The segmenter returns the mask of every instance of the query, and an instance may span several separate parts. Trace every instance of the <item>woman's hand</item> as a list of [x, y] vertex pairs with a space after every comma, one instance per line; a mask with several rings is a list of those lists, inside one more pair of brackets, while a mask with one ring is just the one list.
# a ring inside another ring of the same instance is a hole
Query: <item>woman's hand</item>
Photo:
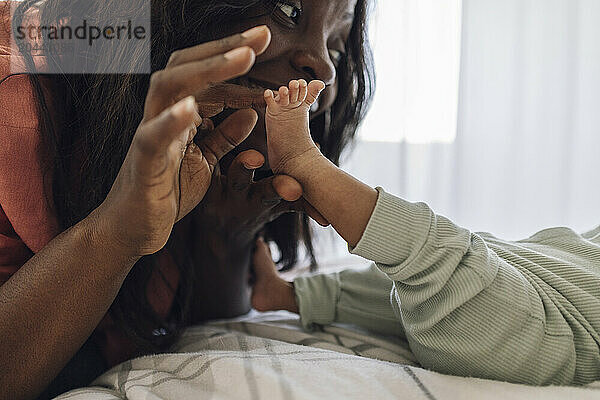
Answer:
[[252, 290], [251, 301], [253, 308], [259, 311], [268, 311], [285, 310], [296, 313], [299, 312], [293, 284], [282, 279], [279, 275], [274, 264], [269, 247], [260, 237], [256, 242], [256, 249], [253, 258], [253, 265], [256, 278]]
[[257, 117], [253, 110], [240, 110], [232, 115], [207, 135], [194, 141], [198, 126], [202, 123], [194, 97], [199, 96], [213, 84], [245, 74], [253, 66], [256, 56], [266, 49], [270, 40], [270, 33], [267, 27], [259, 27], [238, 35], [175, 52], [171, 57], [166, 68], [153, 74], [146, 99], [143, 119], [136, 132], [122, 167], [107, 198], [97, 211], [103, 217], [98, 219], [108, 230], [108, 235], [127, 252], [136, 257], [154, 253], [164, 247], [175, 223], [189, 212], [202, 200], [210, 185], [211, 178], [219, 160], [247, 137], [256, 123]]
[[276, 175], [254, 182], [254, 171], [262, 166], [265, 161], [263, 155], [254, 150], [248, 150], [237, 155], [229, 167], [226, 175], [222, 175], [218, 169], [216, 169], [207, 194], [203, 202], [194, 210], [193, 215], [196, 223], [201, 223], [228, 242], [233, 249], [238, 245], [251, 247], [258, 232], [263, 229], [264, 225], [285, 213], [302, 210], [302, 187], [295, 179], [284, 175]]
[[208, 319], [234, 317], [246, 313], [250, 310], [250, 289], [248, 281], [255, 238], [268, 222], [285, 213], [300, 209], [304, 201], [301, 197], [302, 191], [300, 186], [294, 179], [287, 176], [273, 176], [256, 182], [253, 180], [254, 170], [262, 166], [264, 158], [258, 151], [248, 150], [236, 156], [227, 170], [227, 174], [221, 174], [219, 168], [215, 169], [209, 190], [201, 203], [176, 228], [176, 235], [186, 239], [196, 268], [196, 293], [191, 320], [194, 324]]
[[[302, 189], [299, 183], [293, 178], [286, 175], [276, 175], [254, 182], [254, 172], [265, 164], [265, 157], [256, 150], [247, 150], [237, 155], [230, 164], [225, 175], [221, 175], [221, 169], [216, 169], [209, 189], [202, 203], [190, 214], [197, 224], [205, 227], [202, 233], [220, 237], [228, 243], [229, 252], [234, 254], [237, 247], [251, 247], [258, 232], [263, 229], [265, 225], [285, 213], [294, 212], [305, 212], [319, 224], [327, 227], [328, 223], [302, 196]], [[211, 135], [214, 128], [210, 119], [205, 119], [198, 136]]]
[[[195, 271], [197, 284], [191, 321], [197, 323], [208, 319], [232, 317], [247, 313], [250, 308], [250, 290], [248, 281], [255, 238], [267, 223], [287, 212], [304, 211], [325, 225], [326, 221], [308, 205], [302, 197], [302, 189], [296, 180], [285, 175], [273, 176], [257, 181], [253, 179], [255, 169], [260, 168], [265, 161], [264, 156], [254, 150], [248, 150], [237, 155], [228, 167], [226, 175], [217, 167], [214, 172], [210, 187], [204, 199], [176, 228], [176, 235], [185, 240], [194, 264], [198, 267]], [[211, 128], [203, 126], [203, 130]]]

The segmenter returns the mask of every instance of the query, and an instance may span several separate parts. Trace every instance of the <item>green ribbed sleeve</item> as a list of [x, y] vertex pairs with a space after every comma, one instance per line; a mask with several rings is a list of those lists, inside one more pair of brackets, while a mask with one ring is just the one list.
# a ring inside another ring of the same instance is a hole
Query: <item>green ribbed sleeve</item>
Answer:
[[367, 268], [355, 270], [351, 269], [336, 273], [297, 277], [294, 281], [295, 293], [303, 326], [307, 329], [312, 329], [314, 324], [325, 325], [335, 322], [352, 324], [366, 327], [375, 332], [386, 335], [396, 335], [404, 338], [404, 332], [390, 301], [390, 296], [393, 282], [373, 264]]
[[[375, 209], [360, 241], [352, 252], [375, 262], [377, 266], [394, 284], [393, 295], [400, 311], [398, 320], [416, 358], [426, 368], [453, 375], [470, 376], [536, 385], [559, 384], [584, 384], [600, 379], [600, 228], [582, 236], [566, 228], [550, 228], [522, 241], [503, 241], [489, 234], [473, 233], [436, 214], [425, 203], [411, 203], [386, 193], [378, 187], [379, 195]], [[344, 277], [338, 274], [335, 294], [323, 301], [333, 303], [327, 319], [336, 320], [342, 299], [340, 288], [345, 286]], [[376, 330], [377, 319], [370, 322], [350, 321]], [[303, 319], [302, 304], [305, 300], [302, 293], [297, 295]], [[320, 292], [317, 284], [311, 288], [311, 293]], [[353, 298], [353, 304], [360, 303], [360, 298]], [[321, 307], [315, 301], [310, 307]], [[361, 282], [355, 275], [352, 282]]]

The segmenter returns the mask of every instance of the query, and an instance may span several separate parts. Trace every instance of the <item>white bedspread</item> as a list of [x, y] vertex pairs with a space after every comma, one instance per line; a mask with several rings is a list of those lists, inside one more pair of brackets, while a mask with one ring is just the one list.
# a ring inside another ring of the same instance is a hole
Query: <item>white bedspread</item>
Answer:
[[255, 314], [245, 318], [218, 322], [189, 329], [170, 353], [139, 358], [124, 363], [110, 370], [96, 380], [91, 387], [74, 390], [56, 398], [61, 400], [174, 399], [356, 399], [425, 399], [429, 400], [464, 399], [593, 399], [600, 400], [600, 382], [586, 387], [532, 387], [472, 378], [447, 376], [419, 368], [406, 343], [338, 327], [327, 327], [315, 332], [303, 332], [296, 316], [286, 313]]

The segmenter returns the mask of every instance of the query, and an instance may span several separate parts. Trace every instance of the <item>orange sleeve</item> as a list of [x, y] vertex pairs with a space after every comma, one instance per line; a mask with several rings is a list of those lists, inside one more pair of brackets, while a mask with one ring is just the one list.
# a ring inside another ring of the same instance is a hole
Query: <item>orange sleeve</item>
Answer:
[[31, 251], [16, 234], [12, 228], [1, 207], [0, 208], [0, 285], [6, 282], [33, 254]]
[[[48, 170], [45, 171], [41, 161], [43, 152], [38, 127], [38, 117], [35, 105], [35, 99], [29, 78], [23, 75], [9, 77], [0, 86], [0, 285], [5, 281], [36, 252], [46, 245], [58, 233], [58, 225], [46, 195], [50, 186], [51, 176]], [[5, 63], [7, 58], [0, 55], [0, 64]]]
[[0, 231], [0, 282], [5, 281], [8, 274], [47, 244], [57, 234], [58, 225], [52, 210], [51, 198], [45, 194], [51, 193], [51, 168], [42, 165], [42, 155], [45, 154], [41, 144], [41, 136], [39, 130], [39, 120], [33, 88], [28, 75], [11, 75], [11, 64], [18, 60], [11, 48], [10, 39], [10, 8], [15, 2], [0, 1]]

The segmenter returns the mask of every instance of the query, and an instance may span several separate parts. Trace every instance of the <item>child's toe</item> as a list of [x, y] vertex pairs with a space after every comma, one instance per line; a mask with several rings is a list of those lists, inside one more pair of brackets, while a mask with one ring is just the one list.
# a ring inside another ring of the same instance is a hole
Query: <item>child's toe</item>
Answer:
[[274, 94], [272, 90], [268, 89], [266, 91], [265, 89], [264, 96], [265, 100], [268, 107], [272, 107], [276, 106], [276, 102]]
[[316, 101], [320, 94], [325, 88], [326, 87], [325, 83], [319, 80], [312, 80], [308, 85], [307, 92], [307, 97], [305, 101], [310, 105], [311, 105]]
[[281, 106], [288, 106], [289, 104], [289, 90], [287, 87], [283, 86], [279, 89], [279, 102]]
[[299, 85], [298, 102], [302, 102], [305, 101], [307, 94], [307, 87], [308, 85], [306, 81], [302, 79], [300, 80], [299, 81]]
[[298, 98], [300, 86], [299, 82], [296, 80], [294, 80], [289, 83], [290, 95], [290, 104], [294, 104], [298, 102]]

